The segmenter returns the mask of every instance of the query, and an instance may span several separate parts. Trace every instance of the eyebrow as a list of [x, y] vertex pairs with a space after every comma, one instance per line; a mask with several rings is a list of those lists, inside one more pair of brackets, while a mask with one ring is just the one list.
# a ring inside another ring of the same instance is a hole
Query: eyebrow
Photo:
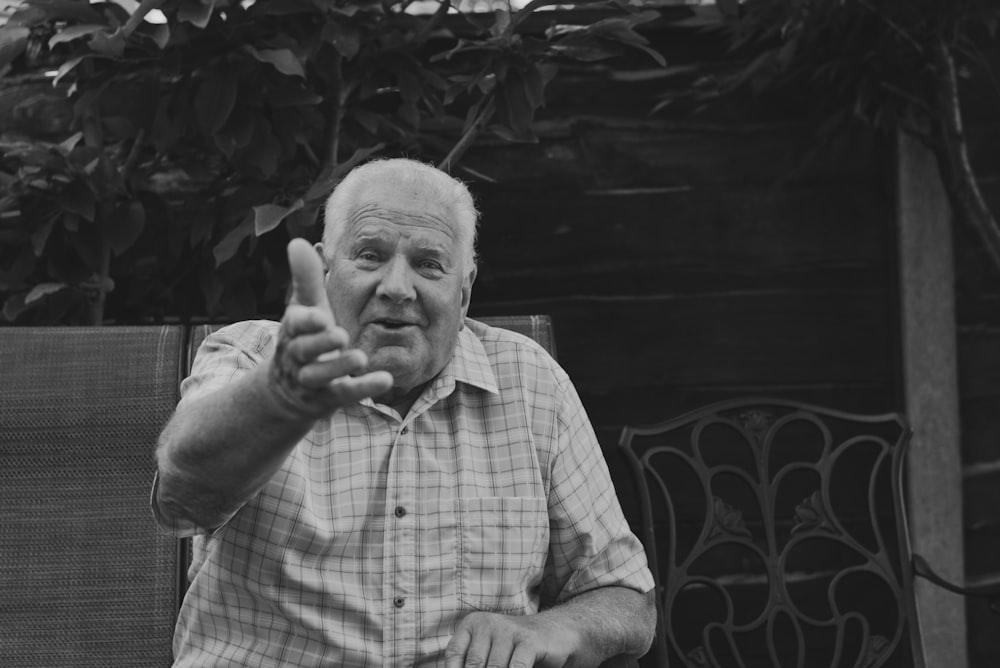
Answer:
[[[413, 241], [413, 249], [419, 253], [432, 259], [454, 261], [454, 256], [458, 253], [457, 249], [449, 249], [446, 245], [433, 241], [418, 240]], [[362, 229], [350, 239], [349, 247], [355, 249], [367, 243], [390, 244], [394, 242], [393, 236], [381, 230], [368, 230]]]

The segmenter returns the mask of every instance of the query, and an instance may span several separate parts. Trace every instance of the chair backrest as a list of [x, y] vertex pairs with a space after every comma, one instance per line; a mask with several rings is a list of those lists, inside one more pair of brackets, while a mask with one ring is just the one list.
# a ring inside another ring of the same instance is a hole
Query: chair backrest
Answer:
[[657, 665], [728, 668], [732, 667], [923, 666], [912, 584], [913, 579], [901, 485], [902, 463], [910, 432], [899, 414], [855, 415], [789, 401], [753, 398], [717, 403], [653, 426], [624, 428], [619, 443], [631, 467], [641, 504], [643, 538], [656, 581], [660, 618], [656, 650]]
[[0, 665], [58, 667], [169, 666], [171, 637], [177, 608], [176, 569], [181, 557], [176, 540], [158, 532], [148, 507], [156, 438], [175, 406], [185, 335], [181, 326], [104, 328], [0, 328], [0, 514]]
[[[540, 344], [552, 357], [556, 357], [555, 341], [551, 316], [543, 314], [533, 314], [529, 315], [519, 315], [484, 317], [476, 319], [486, 324], [511, 330], [522, 334], [531, 338]], [[220, 324], [193, 326], [190, 339], [189, 360], [193, 361], [194, 356], [205, 337], [212, 332], [224, 326]]]

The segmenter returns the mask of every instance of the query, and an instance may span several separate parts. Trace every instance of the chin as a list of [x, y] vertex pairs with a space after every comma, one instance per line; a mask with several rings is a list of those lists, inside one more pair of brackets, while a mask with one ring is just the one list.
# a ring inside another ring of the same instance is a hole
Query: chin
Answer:
[[380, 348], [369, 354], [368, 371], [382, 370], [387, 371], [393, 376], [396, 385], [404, 384], [415, 375], [419, 366], [411, 355], [401, 354], [397, 351]]

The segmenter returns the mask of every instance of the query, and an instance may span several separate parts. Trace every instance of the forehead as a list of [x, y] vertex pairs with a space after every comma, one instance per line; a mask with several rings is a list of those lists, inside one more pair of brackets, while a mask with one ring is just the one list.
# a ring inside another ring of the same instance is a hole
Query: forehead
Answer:
[[459, 243], [460, 235], [459, 223], [453, 210], [430, 195], [419, 190], [385, 186], [381, 184], [371, 184], [359, 193], [344, 224], [342, 241], [349, 243], [363, 238], [389, 239], [401, 234], [425, 244], [442, 245], [455, 248]]

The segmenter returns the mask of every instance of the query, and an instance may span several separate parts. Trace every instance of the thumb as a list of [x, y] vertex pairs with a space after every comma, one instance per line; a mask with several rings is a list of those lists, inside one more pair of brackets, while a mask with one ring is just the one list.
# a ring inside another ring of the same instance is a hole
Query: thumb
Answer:
[[302, 238], [295, 238], [290, 241], [287, 248], [287, 252], [292, 283], [291, 303], [307, 306], [318, 306], [330, 309], [324, 282], [324, 267], [319, 255], [311, 244]]

